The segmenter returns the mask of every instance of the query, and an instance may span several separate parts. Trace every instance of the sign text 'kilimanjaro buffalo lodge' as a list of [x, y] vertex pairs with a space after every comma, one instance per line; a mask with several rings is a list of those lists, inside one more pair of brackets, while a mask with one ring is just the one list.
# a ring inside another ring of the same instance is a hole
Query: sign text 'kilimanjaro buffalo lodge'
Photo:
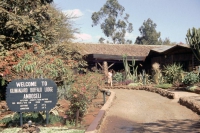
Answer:
[[6, 94], [6, 101], [8, 106], [10, 110], [17, 112], [25, 112], [40, 111], [44, 111], [42, 110], [48, 111], [50, 110], [56, 105], [57, 101], [57, 86], [52, 80], [46, 79], [29, 79], [27, 80], [14, 80], [8, 84]]

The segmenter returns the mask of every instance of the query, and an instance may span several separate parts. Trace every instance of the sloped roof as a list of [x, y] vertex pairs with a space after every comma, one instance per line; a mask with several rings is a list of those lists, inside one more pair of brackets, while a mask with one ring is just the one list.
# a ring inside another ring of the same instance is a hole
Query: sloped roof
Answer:
[[133, 44], [135, 45], [127, 44], [74, 44], [80, 49], [80, 53], [83, 55], [96, 54], [113, 55], [124, 55], [126, 54], [128, 56], [140, 56], [145, 57], [149, 54], [150, 50], [154, 48], [159, 48], [163, 46], [161, 45], [141, 45]]
[[160, 45], [163, 47], [159, 47], [151, 49], [151, 51], [154, 51], [158, 53], [163, 53], [171, 50], [177, 47], [190, 48], [188, 45], [178, 44], [176, 45], [171, 45], [173, 46], [167, 45]]

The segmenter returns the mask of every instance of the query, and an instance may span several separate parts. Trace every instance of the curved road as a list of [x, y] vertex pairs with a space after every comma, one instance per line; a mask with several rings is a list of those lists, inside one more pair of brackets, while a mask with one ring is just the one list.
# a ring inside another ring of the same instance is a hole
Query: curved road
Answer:
[[115, 89], [113, 90], [116, 94], [116, 98], [113, 103], [106, 115], [99, 129], [99, 133], [149, 133], [154, 132], [161, 133], [184, 133], [182, 132], [189, 133], [195, 133], [200, 132], [200, 117], [189, 109], [172, 100], [155, 93], [139, 90], [125, 90], [120, 89], [120, 90]]

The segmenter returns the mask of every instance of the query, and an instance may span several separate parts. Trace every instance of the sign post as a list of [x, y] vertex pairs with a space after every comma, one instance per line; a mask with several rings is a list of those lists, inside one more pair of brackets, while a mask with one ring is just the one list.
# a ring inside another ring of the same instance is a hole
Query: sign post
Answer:
[[20, 121], [21, 127], [23, 123], [22, 120], [22, 114], [21, 112], [31, 112], [45, 111], [47, 112], [51, 110], [56, 105], [57, 101], [57, 86], [52, 80], [48, 79], [29, 79], [27, 80], [14, 80], [8, 84], [6, 92], [6, 101], [8, 106], [10, 110], [17, 112], [20, 112], [20, 113]]

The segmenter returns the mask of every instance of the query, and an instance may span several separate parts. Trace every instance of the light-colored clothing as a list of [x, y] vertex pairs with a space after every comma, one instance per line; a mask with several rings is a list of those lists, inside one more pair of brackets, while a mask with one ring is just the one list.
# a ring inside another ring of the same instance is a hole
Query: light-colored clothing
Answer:
[[108, 72], [108, 82], [112, 87], [112, 73], [110, 72]]

